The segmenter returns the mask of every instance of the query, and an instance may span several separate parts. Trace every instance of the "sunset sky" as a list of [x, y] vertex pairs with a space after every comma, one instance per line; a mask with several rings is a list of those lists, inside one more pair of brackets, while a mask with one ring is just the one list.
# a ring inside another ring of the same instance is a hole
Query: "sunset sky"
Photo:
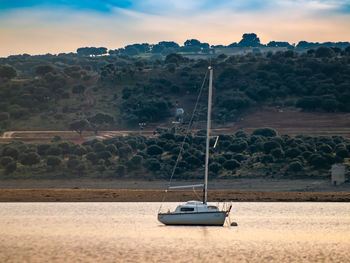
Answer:
[[240, 40], [243, 33], [257, 33], [262, 43], [266, 43], [272, 40], [296, 43], [302, 40], [317, 42], [332, 41], [350, 41], [350, 0], [217, 0], [213, 1], [205, 0], [89, 0], [82, 1], [64, 0], [0, 0], [0, 56], [25, 53], [32, 54], [39, 54], [69, 52], [75, 52], [78, 47], [89, 46], [102, 46], [112, 49], [135, 43], [156, 43], [160, 41], [174, 41], [182, 45], [185, 40], [193, 38], [212, 44], [222, 44], [227, 45]]

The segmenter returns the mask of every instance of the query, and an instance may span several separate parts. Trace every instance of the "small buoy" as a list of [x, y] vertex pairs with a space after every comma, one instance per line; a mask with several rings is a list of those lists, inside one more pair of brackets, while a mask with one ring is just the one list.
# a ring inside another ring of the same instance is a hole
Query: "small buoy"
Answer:
[[238, 226], [238, 223], [237, 222], [233, 222], [232, 221], [231, 226]]

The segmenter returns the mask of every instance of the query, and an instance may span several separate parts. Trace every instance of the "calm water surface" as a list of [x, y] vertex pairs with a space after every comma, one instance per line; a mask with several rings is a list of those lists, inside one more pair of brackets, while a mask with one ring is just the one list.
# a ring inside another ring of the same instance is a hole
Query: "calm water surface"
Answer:
[[[180, 226], [163, 226], [155, 219], [160, 203], [0, 203], [0, 262], [198, 262], [350, 262], [350, 203], [254, 203], [234, 203], [231, 213], [231, 220], [238, 223], [238, 227], [202, 227]], [[170, 207], [175, 207], [177, 203], [166, 203]]]

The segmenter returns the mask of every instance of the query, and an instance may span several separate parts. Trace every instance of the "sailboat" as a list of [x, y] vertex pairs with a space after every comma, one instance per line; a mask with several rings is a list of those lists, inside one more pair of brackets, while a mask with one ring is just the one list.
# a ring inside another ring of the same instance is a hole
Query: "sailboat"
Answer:
[[218, 206], [208, 204], [207, 201], [208, 174], [209, 154], [210, 131], [211, 127], [211, 119], [212, 97], [212, 91], [213, 69], [212, 67], [209, 67], [209, 81], [208, 104], [207, 121], [206, 144], [205, 165], [204, 184], [191, 185], [183, 186], [179, 186], [169, 187], [168, 189], [190, 188], [203, 187], [203, 201], [189, 201], [184, 204], [178, 205], [174, 211], [169, 211], [165, 213], [158, 212], [158, 221], [166, 225], [198, 225], [219, 226], [223, 226], [226, 218], [229, 214], [232, 206], [228, 207], [230, 208], [220, 210]]

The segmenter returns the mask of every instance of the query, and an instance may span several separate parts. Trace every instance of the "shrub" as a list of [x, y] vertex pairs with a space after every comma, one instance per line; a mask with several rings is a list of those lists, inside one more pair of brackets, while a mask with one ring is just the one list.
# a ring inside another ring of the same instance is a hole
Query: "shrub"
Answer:
[[228, 160], [223, 163], [223, 167], [227, 170], [232, 170], [236, 168], [240, 167], [240, 163], [237, 160], [233, 159], [232, 160]]
[[115, 145], [113, 144], [108, 144], [106, 147], [106, 151], [108, 151], [113, 154], [116, 154], [118, 151]]
[[214, 173], [217, 174], [222, 168], [222, 166], [218, 163], [214, 162], [210, 164], [209, 167], [209, 171]]
[[267, 141], [269, 142], [265, 142], [263, 145], [263, 146], [265, 153], [270, 153], [271, 151], [272, 150], [276, 148], [280, 148], [280, 144], [274, 141]]
[[62, 152], [61, 148], [56, 147], [54, 146], [50, 146], [46, 153], [48, 154], [46, 155], [55, 155], [57, 156], [62, 154]]
[[123, 165], [118, 165], [115, 170], [116, 174], [121, 177], [123, 177], [126, 173], [126, 167]]
[[80, 162], [77, 158], [73, 157], [70, 157], [67, 162], [67, 167], [70, 169], [77, 169], [79, 167], [80, 163]]
[[162, 147], [161, 149], [160, 147], [156, 145], [152, 145], [147, 148], [147, 153], [150, 155], [158, 155], [163, 153]]
[[152, 158], [152, 159], [147, 160], [147, 166], [149, 170], [154, 171], [159, 171], [161, 166], [160, 165], [159, 161], [156, 159]]
[[47, 160], [46, 162], [48, 166], [55, 167], [59, 166], [62, 162], [61, 158], [60, 158], [56, 156], [49, 156], [48, 155]]
[[8, 146], [4, 148], [2, 152], [2, 155], [5, 156], [9, 156], [15, 159], [17, 159], [19, 154], [18, 150], [12, 147]]
[[131, 158], [129, 164], [130, 162], [131, 167], [135, 168], [139, 168], [141, 166], [143, 159], [140, 155], [136, 155]]
[[242, 140], [240, 141], [238, 141], [232, 144], [228, 147], [228, 150], [233, 152], [240, 153], [244, 151], [248, 146], [247, 142]]
[[264, 164], [273, 163], [274, 160], [272, 155], [270, 154], [265, 154], [267, 155], [263, 155], [261, 158], [261, 162]]
[[82, 146], [75, 146], [77, 147], [73, 150], [73, 154], [80, 156], [82, 156], [87, 153], [86, 149]]
[[44, 155], [48, 152], [47, 151], [50, 147], [50, 145], [48, 144], [41, 144], [37, 146], [37, 151], [39, 155]]
[[101, 142], [96, 142], [93, 146], [93, 150], [96, 152], [101, 152], [105, 150], [105, 145]]
[[270, 128], [259, 128], [261, 129], [257, 129], [253, 131], [252, 135], [260, 135], [266, 137], [274, 137], [278, 134], [277, 133], [274, 129]]
[[16, 161], [11, 161], [13, 162], [8, 163], [5, 168], [6, 175], [7, 174], [13, 173], [17, 168], [17, 164]]
[[272, 150], [271, 151], [270, 153], [274, 158], [279, 159], [280, 159], [284, 157], [284, 153], [280, 148], [276, 148]]
[[40, 162], [40, 156], [35, 152], [28, 152], [30, 153], [22, 154], [21, 154], [19, 158], [21, 163], [21, 164], [25, 165], [29, 165], [31, 166]]
[[333, 150], [332, 149], [329, 145], [325, 144], [324, 144], [320, 146], [319, 145], [318, 150], [324, 153], [331, 153]]
[[97, 158], [101, 158], [106, 160], [112, 157], [111, 153], [108, 151], [101, 151], [103, 152], [99, 152], [97, 156], [99, 157]]
[[96, 163], [98, 158], [96, 153], [92, 152], [88, 152], [90, 153], [86, 154], [86, 159], [90, 161], [90, 162], [94, 164]]
[[9, 156], [5, 156], [0, 159], [0, 164], [5, 167], [10, 163], [14, 161], [15, 160], [11, 157]]
[[289, 158], [294, 158], [300, 155], [301, 153], [301, 151], [297, 148], [289, 148], [291, 149], [287, 149], [285, 152], [285, 156]]
[[336, 155], [337, 156], [341, 158], [347, 158], [349, 155], [348, 151], [344, 148], [339, 148], [338, 150], [337, 148]]
[[298, 172], [303, 170], [303, 167], [301, 163], [297, 161], [293, 161], [295, 162], [291, 162], [288, 167], [287, 170], [293, 172]]
[[233, 156], [233, 159], [238, 160], [236, 161], [240, 162], [246, 159], [246, 157], [242, 154], [237, 154]]

